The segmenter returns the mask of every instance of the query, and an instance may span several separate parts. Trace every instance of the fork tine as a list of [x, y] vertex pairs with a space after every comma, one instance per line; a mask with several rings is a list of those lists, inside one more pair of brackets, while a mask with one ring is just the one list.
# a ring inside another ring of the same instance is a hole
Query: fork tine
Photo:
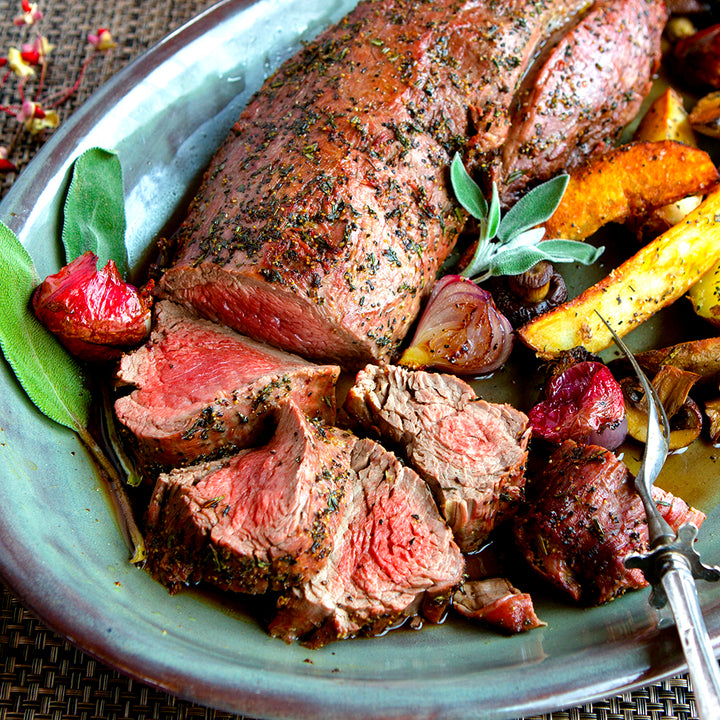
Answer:
[[652, 497], [652, 487], [664, 464], [669, 448], [669, 422], [663, 406], [654, 388], [637, 362], [633, 354], [601, 314], [595, 311], [612, 335], [615, 342], [629, 360], [644, 390], [648, 406], [648, 414], [647, 435], [641, 463], [635, 482], [636, 488], [643, 502], [648, 520], [648, 527], [651, 545], [655, 545], [667, 536], [676, 537], [659, 512]]

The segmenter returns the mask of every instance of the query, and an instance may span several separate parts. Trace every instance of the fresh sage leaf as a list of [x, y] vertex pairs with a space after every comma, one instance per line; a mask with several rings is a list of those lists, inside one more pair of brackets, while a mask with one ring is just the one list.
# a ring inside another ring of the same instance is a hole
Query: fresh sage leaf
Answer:
[[549, 219], [558, 207], [570, 179], [567, 174], [558, 176], [537, 186], [520, 199], [503, 218], [500, 208], [497, 186], [493, 183], [492, 197], [489, 206], [482, 196], [479, 186], [474, 182], [465, 169], [460, 157], [457, 153], [451, 165], [451, 180], [456, 197], [463, 207], [479, 220], [479, 237], [473, 258], [460, 274], [479, 282], [496, 275], [517, 275], [527, 271], [538, 261], [594, 263], [604, 251], [581, 242], [562, 239], [542, 241], [546, 230], [541, 225]]
[[548, 257], [547, 259], [557, 262], [578, 262], [585, 265], [592, 264], [597, 261], [604, 251], [604, 246], [596, 248], [588, 243], [564, 239], [554, 239], [552, 240], [546, 240], [537, 245]]
[[533, 245], [523, 245], [508, 249], [494, 257], [491, 262], [488, 274], [493, 276], [506, 275], [517, 275], [527, 271], [543, 259], [552, 262], [578, 262], [582, 264], [593, 264], [604, 251], [604, 247], [598, 248], [580, 242], [568, 240], [549, 240]]
[[497, 184], [493, 181], [491, 200], [488, 211], [487, 230], [487, 237], [491, 239], [495, 237], [501, 224], [501, 212]]
[[32, 312], [30, 306], [32, 293], [39, 281], [33, 262], [26, 250], [11, 230], [0, 221], [0, 286], [3, 290], [0, 294], [0, 347], [23, 388], [38, 409], [55, 422], [76, 431], [86, 427], [89, 419], [91, 399], [82, 370], [55, 338], [45, 329]]
[[481, 189], [470, 176], [465, 167], [459, 154], [456, 154], [451, 164], [450, 171], [451, 181], [457, 200], [467, 211], [473, 217], [480, 220], [486, 220], [488, 213], [488, 206]]
[[489, 276], [514, 275], [518, 275], [527, 271], [540, 261], [547, 259], [546, 255], [538, 246], [523, 246], [507, 251], [494, 257], [491, 262], [487, 273], [483, 279], [485, 279]]
[[497, 231], [497, 238], [502, 243], [529, 229], [547, 221], [555, 211], [561, 200], [569, 181], [569, 175], [564, 174], [555, 177], [535, 187], [517, 201], [502, 220]]
[[544, 236], [545, 234], [545, 229], [541, 227], [537, 227], [526, 230], [518, 235], [514, 236], [503, 245], [501, 252], [506, 253], [516, 248], [524, 246], [537, 245]]
[[71, 179], [64, 205], [64, 218], [62, 237], [67, 263], [89, 250], [99, 257], [98, 266], [103, 268], [110, 259], [114, 260], [122, 277], [127, 277], [128, 261], [125, 240], [126, 223], [121, 165], [116, 153], [105, 149], [95, 147], [86, 151], [75, 160]]

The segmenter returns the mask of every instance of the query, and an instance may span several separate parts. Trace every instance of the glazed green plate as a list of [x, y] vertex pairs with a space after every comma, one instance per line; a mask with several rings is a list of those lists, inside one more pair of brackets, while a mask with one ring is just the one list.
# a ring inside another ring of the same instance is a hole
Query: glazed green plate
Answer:
[[[131, 566], [119, 523], [102, 479], [74, 435], [50, 422], [33, 408], [4, 362], [0, 362], [0, 569], [5, 582], [45, 623], [100, 660], [133, 677], [199, 703], [257, 718], [432, 718], [436, 719], [511, 718], [576, 705], [682, 672], [683, 662], [673, 628], [648, 606], [647, 592], [636, 592], [600, 608], [583, 610], [540, 596], [537, 611], [548, 627], [514, 637], [501, 637], [469, 624], [449, 623], [416, 631], [396, 630], [380, 638], [344, 641], [314, 652], [269, 638], [259, 623], [228, 598], [190, 591], [171, 596], [143, 571]], [[354, 4], [353, 0], [263, 0], [253, 3], [229, 0], [214, 7], [129, 66], [104, 87], [50, 139], [0, 205], [0, 218], [14, 229], [34, 259], [41, 277], [62, 265], [59, 237], [60, 201], [67, 184], [69, 163], [84, 150], [96, 145], [117, 149], [124, 170], [130, 258], [141, 267], [155, 237], [170, 230], [210, 157], [253, 92], [271, 70], [329, 23], [339, 20]], [[701, 587], [701, 602], [714, 643], [720, 643], [720, 585]], [[720, 559], [720, 515], [712, 510], [701, 532], [700, 550], [705, 560]]]

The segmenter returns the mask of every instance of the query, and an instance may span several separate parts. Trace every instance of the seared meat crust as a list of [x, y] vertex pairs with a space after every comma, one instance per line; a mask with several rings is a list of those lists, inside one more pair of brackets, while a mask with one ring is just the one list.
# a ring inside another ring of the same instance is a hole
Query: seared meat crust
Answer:
[[587, 0], [488, 1], [367, 0], [278, 70], [250, 102], [216, 156], [180, 230], [178, 258], [159, 283], [160, 293], [251, 336], [311, 358], [334, 359], [352, 367], [391, 357], [410, 326], [465, 221], [448, 189], [447, 169], [453, 154], [472, 138], [477, 152], [490, 152], [501, 146], [508, 134], [511, 107], [522, 78], [543, 41], [587, 5]]
[[501, 185], [501, 196], [504, 204], [513, 204], [530, 181], [541, 181], [580, 165], [590, 156], [604, 153], [614, 145], [623, 127], [634, 118], [650, 88], [660, 61], [660, 38], [668, 15], [664, 4], [655, 0], [597, 0], [587, 14], [554, 47], [533, 78], [523, 102], [517, 104], [512, 120], [512, 127], [492, 173]]
[[[623, 565], [627, 554], [645, 552], [648, 548], [648, 531], [644, 508], [626, 466], [612, 453], [598, 446], [578, 444], [569, 439], [553, 453], [544, 472], [533, 483], [534, 496], [528, 510], [515, 517], [514, 526], [516, 542], [531, 566], [546, 579], [566, 592], [575, 600], [588, 604], [604, 603], [629, 590], [647, 585], [640, 569], [630, 570]], [[701, 526], [705, 514], [688, 506], [683, 500], [655, 487], [653, 496], [661, 513], [674, 531], [687, 520]]]

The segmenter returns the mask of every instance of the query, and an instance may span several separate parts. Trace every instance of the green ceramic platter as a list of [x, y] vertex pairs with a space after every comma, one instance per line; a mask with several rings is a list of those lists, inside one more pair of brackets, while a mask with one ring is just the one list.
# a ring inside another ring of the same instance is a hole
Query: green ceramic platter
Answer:
[[[468, 625], [450, 623], [417, 631], [394, 631], [381, 638], [339, 642], [316, 652], [270, 639], [258, 622], [226, 598], [189, 591], [172, 596], [143, 572], [130, 565], [121, 529], [101, 478], [74, 435], [50, 423], [32, 407], [5, 362], [0, 362], [0, 571], [5, 582], [43, 621], [97, 658], [134, 677], [199, 703], [259, 718], [510, 718], [570, 706], [641, 685], [684, 669], [674, 629], [647, 605], [647, 592], [634, 593], [603, 607], [583, 611], [540, 595], [537, 610], [549, 626], [523, 635], [505, 638]], [[253, 3], [229, 0], [210, 10], [151, 50], [108, 83], [51, 138], [0, 205], [0, 218], [15, 230], [43, 276], [62, 264], [59, 241], [60, 204], [72, 160], [86, 148], [97, 145], [117, 149], [124, 169], [130, 258], [140, 267], [154, 238], [171, 227], [212, 153], [251, 94], [274, 67], [329, 23], [340, 19], [354, 4], [353, 0], [263, 0]], [[703, 501], [709, 514], [698, 545], [705, 560], [720, 559], [720, 518], [710, 492]], [[720, 645], [720, 586], [701, 586], [701, 600], [712, 638]]]

